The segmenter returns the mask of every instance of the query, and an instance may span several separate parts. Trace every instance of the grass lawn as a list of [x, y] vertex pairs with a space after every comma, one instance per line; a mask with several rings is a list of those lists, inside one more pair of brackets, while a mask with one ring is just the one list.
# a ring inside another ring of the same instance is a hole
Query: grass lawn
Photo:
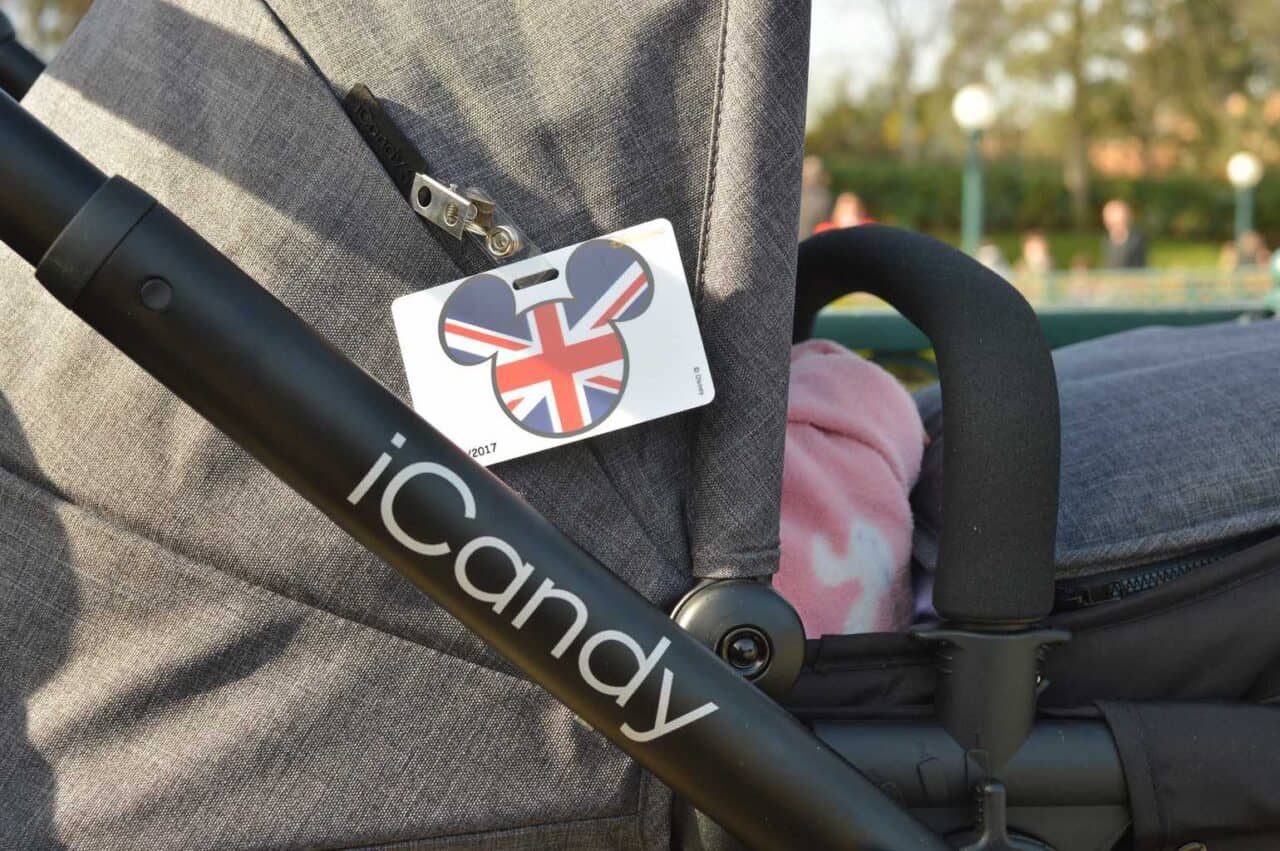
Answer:
[[[1155, 238], [1151, 240], [1149, 261], [1153, 267], [1168, 268], [1217, 268], [1221, 245], [1213, 242], [1199, 242], [1168, 238]], [[1065, 269], [1077, 255], [1084, 255], [1092, 269], [1098, 267], [1102, 233], [1064, 231], [1046, 233], [1056, 268]], [[1021, 253], [1021, 245], [1024, 234], [1020, 232], [997, 232], [986, 235], [999, 247], [1010, 264], [1016, 263]], [[934, 234], [952, 244], [959, 245], [959, 234]]]

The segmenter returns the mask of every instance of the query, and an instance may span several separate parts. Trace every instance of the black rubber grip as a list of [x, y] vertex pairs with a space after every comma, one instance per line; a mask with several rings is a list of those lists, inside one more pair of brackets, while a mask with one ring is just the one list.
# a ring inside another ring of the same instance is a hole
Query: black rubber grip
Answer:
[[944, 510], [933, 604], [943, 617], [958, 624], [1017, 627], [1043, 619], [1052, 609], [1060, 459], [1059, 408], [1054, 366], [1034, 310], [1011, 285], [962, 252], [923, 235], [880, 225], [826, 232], [800, 244], [794, 338], [807, 339], [819, 309], [849, 292], [867, 292], [884, 299], [922, 330], [934, 345], [940, 374], [944, 416]]

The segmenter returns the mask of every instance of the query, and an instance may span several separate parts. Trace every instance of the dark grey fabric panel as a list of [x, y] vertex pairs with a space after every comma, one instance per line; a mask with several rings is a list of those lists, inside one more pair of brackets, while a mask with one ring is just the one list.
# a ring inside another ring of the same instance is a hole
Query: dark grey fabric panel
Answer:
[[[486, 188], [542, 249], [549, 250], [658, 217], [671, 218], [691, 281], [714, 105], [714, 73], [699, 65], [715, 59], [720, 23], [714, 3], [692, 10], [677, 3], [629, 5], [624, 13], [614, 4], [484, 2], [466, 5], [419, 2], [331, 2], [327, 0], [269, 0], [268, 4], [340, 98], [355, 83], [366, 83], [443, 180]], [[683, 503], [692, 486], [687, 456], [688, 414], [502, 465], [496, 471], [590, 550], [628, 578], [653, 587], [644, 574], [669, 574], [660, 598], [669, 602], [674, 577], [688, 576], [691, 569]], [[483, 269], [482, 264], [416, 276], [414, 289], [441, 283]], [[391, 207], [379, 214], [402, 219], [408, 210], [376, 163], [365, 171], [386, 184]], [[414, 221], [401, 239], [434, 245], [436, 236]], [[402, 369], [394, 339], [385, 340], [388, 372], [399, 378]], [[626, 539], [636, 539], [652, 549], [642, 557]], [[382, 297], [374, 309], [387, 314], [389, 298]]]
[[778, 523], [796, 255], [795, 229], [798, 215], [810, 4], [791, 0], [764, 0], [760, 2], [728, 2], [718, 88], [721, 93], [710, 155], [711, 165], [697, 280], [701, 321], [717, 389], [717, 403], [700, 410], [691, 463], [695, 483], [690, 514], [695, 573], [700, 576], [725, 577], [773, 573], [778, 561]]
[[[148, 0], [106, 0], [95, 6], [63, 53], [27, 98], [31, 108], [109, 173], [123, 173], [167, 204], [362, 366], [402, 395], [406, 395], [387, 304], [393, 296], [413, 290], [418, 279], [447, 279], [458, 272], [432, 243], [426, 241], [326, 88], [298, 58], [266, 9], [255, 3], [173, 4]], [[42, 292], [21, 262], [11, 258], [3, 267], [4, 347], [0, 349], [0, 385], [27, 431], [44, 476], [68, 498], [180, 553], [296, 599], [494, 668], [506, 665], [391, 570], [367, 553]], [[657, 560], [624, 517], [612, 523], [625, 559]], [[680, 579], [659, 566], [647, 576], [649, 594], [680, 586]], [[31, 476], [20, 459], [3, 457], [0, 464]]]
[[[1252, 532], [1280, 526], [1280, 386], [1273, 380], [1280, 357], [1280, 322], [1266, 321], [1249, 324], [1223, 324], [1184, 329], [1148, 328], [1070, 346], [1054, 353], [1060, 388], [1062, 421], [1062, 474], [1056, 562], [1060, 576], [1079, 576], [1185, 554]], [[928, 566], [934, 564], [941, 511], [941, 410], [937, 390], [923, 392], [918, 401], [933, 440], [927, 450], [921, 479], [913, 498], [917, 513], [916, 557]]]
[[[143, 185], [377, 378], [407, 399], [388, 306], [395, 297], [466, 274], [404, 204], [339, 107], [333, 90], [360, 72], [451, 180], [485, 184], [546, 249], [660, 215], [673, 220], [697, 298], [720, 395], [712, 411], [666, 420], [500, 467], [498, 473], [648, 598], [667, 605], [700, 573], [755, 575], [774, 570], [807, 26], [805, 4], [752, 0], [724, 4], [320, 3], [207, 0], [99, 0], [26, 105], [101, 167]], [[509, 666], [54, 303], [18, 259], [0, 249], [0, 387], [11, 413], [0, 421], [0, 467], [45, 492], [6, 501], [0, 583], [8, 595], [4, 668], [24, 671], [7, 711], [2, 803], [24, 801], [6, 830], [71, 847], [229, 847], [446, 841], [444, 847], [662, 847], [668, 840], [668, 793], [511, 671]], [[53, 516], [64, 527], [65, 555], [24, 551]]]
[[1119, 748], [1126, 775], [1132, 809], [1135, 851], [1172, 851], [1194, 842], [1229, 851], [1260, 851], [1280, 845], [1280, 773], [1276, 769], [1276, 754], [1280, 752], [1280, 707], [1197, 703], [1138, 703], [1106, 702], [1100, 704]]
[[1043, 697], [1057, 705], [1076, 705], [1099, 699], [1140, 700], [1238, 700], [1253, 703], [1280, 700], [1280, 630], [1275, 629], [1273, 612], [1280, 597], [1280, 537], [1275, 537], [1159, 587], [1118, 601], [1053, 616], [1051, 624], [1071, 631], [1073, 640], [1049, 653], [1045, 671], [1050, 684]]
[[[6, 848], [259, 848], [364, 846], [412, 838], [452, 837], [441, 848], [656, 848], [665, 846], [665, 793], [617, 750], [588, 730], [536, 686], [279, 596], [182, 557], [0, 470], [0, 754], [0, 845]], [[9, 428], [4, 443], [13, 452], [16, 430]]]

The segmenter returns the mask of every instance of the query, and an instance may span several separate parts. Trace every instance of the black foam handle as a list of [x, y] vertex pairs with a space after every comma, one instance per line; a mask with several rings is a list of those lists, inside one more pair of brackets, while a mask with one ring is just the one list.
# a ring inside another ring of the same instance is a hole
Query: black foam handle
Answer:
[[826, 232], [800, 244], [794, 339], [807, 339], [819, 309], [849, 292], [868, 292], [889, 302], [928, 336], [936, 351], [944, 410], [943, 519], [933, 605], [945, 619], [964, 625], [1016, 628], [1042, 619], [1052, 611], [1060, 452], [1057, 384], [1052, 360], [1034, 310], [1010, 284], [962, 252], [918, 233], [876, 225]]

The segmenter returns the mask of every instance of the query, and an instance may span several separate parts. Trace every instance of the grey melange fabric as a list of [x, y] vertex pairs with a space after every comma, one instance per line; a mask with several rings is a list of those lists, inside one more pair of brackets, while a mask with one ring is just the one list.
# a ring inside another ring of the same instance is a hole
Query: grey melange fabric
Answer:
[[[1248, 535], [1280, 528], [1280, 387], [1280, 320], [1183, 328], [1146, 328], [1065, 347], [1054, 353], [1062, 415], [1062, 473], [1056, 559], [1059, 577], [1077, 577], [1184, 556]], [[931, 440], [913, 499], [916, 507], [915, 556], [930, 569], [935, 563], [942, 508], [941, 404], [936, 387], [917, 397]]]
[[[99, 0], [26, 104], [108, 173], [121, 173], [148, 189], [377, 378], [408, 399], [388, 306], [395, 297], [477, 271], [453, 262], [407, 207], [342, 112], [336, 96], [361, 81], [381, 96], [442, 177], [487, 188], [545, 249], [663, 216], [673, 221], [693, 289], [719, 395], [712, 407], [504, 465], [496, 471], [574, 538], [656, 603], [669, 606], [698, 576], [763, 576], [775, 566], [807, 47], [808, 5], [786, 0], [424, 3], [392, 0]], [[669, 842], [669, 793], [349, 539], [42, 292], [20, 259], [0, 254], [0, 848], [660, 848]]]

